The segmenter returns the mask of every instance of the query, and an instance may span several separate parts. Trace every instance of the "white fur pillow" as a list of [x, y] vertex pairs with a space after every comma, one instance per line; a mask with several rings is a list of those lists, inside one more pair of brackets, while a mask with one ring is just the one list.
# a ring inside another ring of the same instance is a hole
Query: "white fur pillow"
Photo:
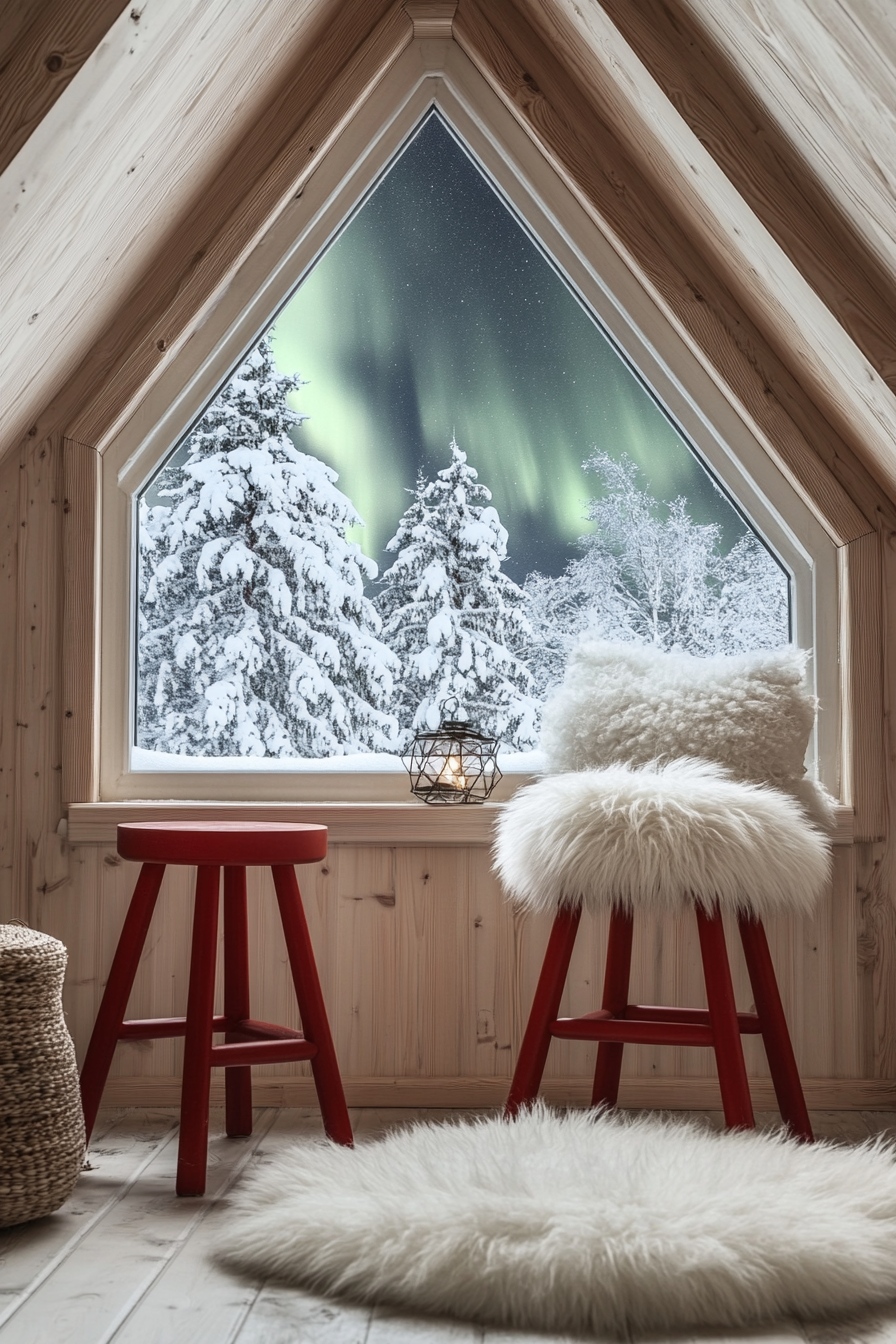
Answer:
[[758, 651], [730, 657], [699, 658], [684, 653], [670, 654], [650, 647], [585, 640], [572, 651], [563, 684], [544, 707], [541, 743], [550, 773], [596, 769], [621, 762], [638, 766], [654, 760], [696, 756], [723, 764], [737, 779], [769, 784], [798, 798], [814, 821], [827, 828], [833, 824], [833, 800], [819, 784], [805, 777], [804, 759], [818, 704], [805, 683], [806, 653], [795, 647]]
[[717, 899], [723, 908], [766, 917], [782, 913], [810, 914], [829, 877], [829, 845], [818, 829], [807, 825], [801, 808], [794, 800], [770, 788], [734, 781], [718, 765], [687, 758], [635, 769], [622, 765], [550, 776], [518, 791], [499, 813], [494, 854], [496, 870], [515, 903], [532, 910], [554, 910], [560, 905], [582, 905], [588, 912], [617, 905], [629, 910], [650, 908], [656, 914], [681, 911], [698, 904], [709, 911]]

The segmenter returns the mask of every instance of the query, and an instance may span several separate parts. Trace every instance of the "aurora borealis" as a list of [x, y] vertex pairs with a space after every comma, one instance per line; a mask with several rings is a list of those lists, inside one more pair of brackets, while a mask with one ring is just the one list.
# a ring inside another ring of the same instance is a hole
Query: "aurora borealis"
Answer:
[[506, 571], [519, 583], [531, 569], [558, 575], [576, 552], [575, 540], [591, 527], [584, 521], [585, 503], [599, 491], [597, 481], [581, 464], [596, 448], [617, 456], [626, 451], [644, 470], [649, 490], [659, 499], [684, 495], [695, 520], [720, 523], [727, 547], [743, 532], [745, 525], [609, 340], [436, 113], [432, 112], [280, 312], [273, 326], [274, 355], [282, 372], [298, 372], [307, 383], [291, 400], [308, 418], [295, 435], [297, 446], [331, 465], [366, 526], [353, 536], [383, 570], [392, 560], [382, 549], [393, 534], [420, 466], [429, 477], [448, 464], [452, 431], [487, 487], [509, 536]]

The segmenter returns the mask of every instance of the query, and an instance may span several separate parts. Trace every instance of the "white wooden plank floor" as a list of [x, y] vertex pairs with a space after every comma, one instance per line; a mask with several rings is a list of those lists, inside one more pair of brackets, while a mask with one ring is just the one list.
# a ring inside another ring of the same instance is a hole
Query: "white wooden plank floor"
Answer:
[[[116, 1110], [103, 1113], [90, 1149], [89, 1166], [70, 1201], [53, 1217], [0, 1232], [0, 1344], [259, 1344], [563, 1344], [562, 1337], [483, 1329], [460, 1322], [414, 1318], [384, 1310], [345, 1306], [277, 1284], [248, 1281], [220, 1270], [210, 1257], [218, 1226], [226, 1216], [226, 1196], [244, 1172], [303, 1133], [321, 1133], [317, 1111], [270, 1109], [256, 1112], [255, 1134], [249, 1139], [228, 1140], [223, 1133], [223, 1112], [212, 1112], [208, 1192], [203, 1199], [178, 1200], [174, 1194], [177, 1110]], [[715, 1333], [649, 1339], [662, 1344], [896, 1344], [896, 1302], [892, 1308], [860, 1320], [830, 1324], [787, 1322], [766, 1331]], [[877, 1132], [896, 1130], [896, 1113], [815, 1112], [816, 1134], [855, 1143]], [[358, 1139], [368, 1139], [390, 1127], [450, 1113], [402, 1110], [353, 1110], [352, 1121]], [[721, 1116], [704, 1112], [706, 1122], [719, 1126]], [[777, 1117], [761, 1115], [760, 1124], [774, 1124]], [[633, 1344], [649, 1344], [646, 1335]]]

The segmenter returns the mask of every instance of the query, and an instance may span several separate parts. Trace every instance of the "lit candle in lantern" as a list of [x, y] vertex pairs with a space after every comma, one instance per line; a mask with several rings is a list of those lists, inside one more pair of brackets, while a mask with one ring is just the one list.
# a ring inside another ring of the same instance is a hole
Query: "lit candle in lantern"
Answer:
[[449, 756], [445, 761], [442, 769], [437, 778], [438, 785], [447, 789], [462, 791], [468, 786], [465, 776], [462, 772], [462, 764], [459, 758], [455, 756]]

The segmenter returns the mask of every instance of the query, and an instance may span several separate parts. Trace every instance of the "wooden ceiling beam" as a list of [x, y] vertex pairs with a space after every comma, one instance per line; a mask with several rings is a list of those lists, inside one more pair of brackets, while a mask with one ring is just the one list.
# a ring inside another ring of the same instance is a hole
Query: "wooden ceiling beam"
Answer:
[[601, 0], [602, 6], [696, 136], [893, 392], [896, 386], [896, 252], [890, 270], [864, 242], [846, 211], [819, 179], [772, 112], [773, 99], [761, 100], [688, 0]]
[[592, 87], [579, 82], [514, 0], [460, 0], [454, 30], [458, 41], [568, 183], [719, 384], [728, 393], [797, 490], [840, 544], [868, 532], [879, 489], [793, 377], [709, 262], [699, 242], [678, 220], [637, 157], [629, 153], [595, 106]]
[[[48, 0], [26, 13], [11, 5], [8, 18], [0, 30], [0, 175], [4, 172], [37, 126], [103, 38], [125, 7], [120, 0]], [[142, 1], [132, 7], [132, 21], [138, 26]]]
[[[301, 189], [359, 102], [413, 38], [412, 21], [397, 2], [383, 14], [382, 0], [346, 0], [331, 17], [316, 46], [291, 73], [221, 175], [162, 246], [115, 326], [72, 381], [94, 391], [66, 426], [70, 437], [102, 449], [191, 333], [200, 315], [260, 236]], [[107, 377], [97, 377], [97, 357], [107, 366]]]
[[[581, 159], [573, 175], [614, 178], [613, 158], [622, 159], [633, 195], [642, 196], [641, 222], [648, 232], [663, 233], [674, 221], [680, 238], [671, 255], [688, 257], [682, 275], [707, 298], [697, 278], [709, 270], [713, 292], [726, 288], [734, 307], [717, 315], [735, 337], [746, 361], [763, 364], [762, 383], [805, 424], [806, 439], [839, 471], [837, 442], [847, 446], [892, 500], [896, 500], [896, 398], [690, 131], [603, 9], [596, 4], [585, 9], [573, 0], [488, 0], [482, 11], [529, 76], [542, 69], [549, 84], [538, 81], [558, 108], [565, 105]], [[461, 0], [454, 33], [461, 33], [475, 0]], [[608, 220], [620, 212], [610, 193], [606, 206]], [[693, 324], [691, 305], [684, 303], [681, 315]], [[806, 396], [793, 396], [795, 383]]]

